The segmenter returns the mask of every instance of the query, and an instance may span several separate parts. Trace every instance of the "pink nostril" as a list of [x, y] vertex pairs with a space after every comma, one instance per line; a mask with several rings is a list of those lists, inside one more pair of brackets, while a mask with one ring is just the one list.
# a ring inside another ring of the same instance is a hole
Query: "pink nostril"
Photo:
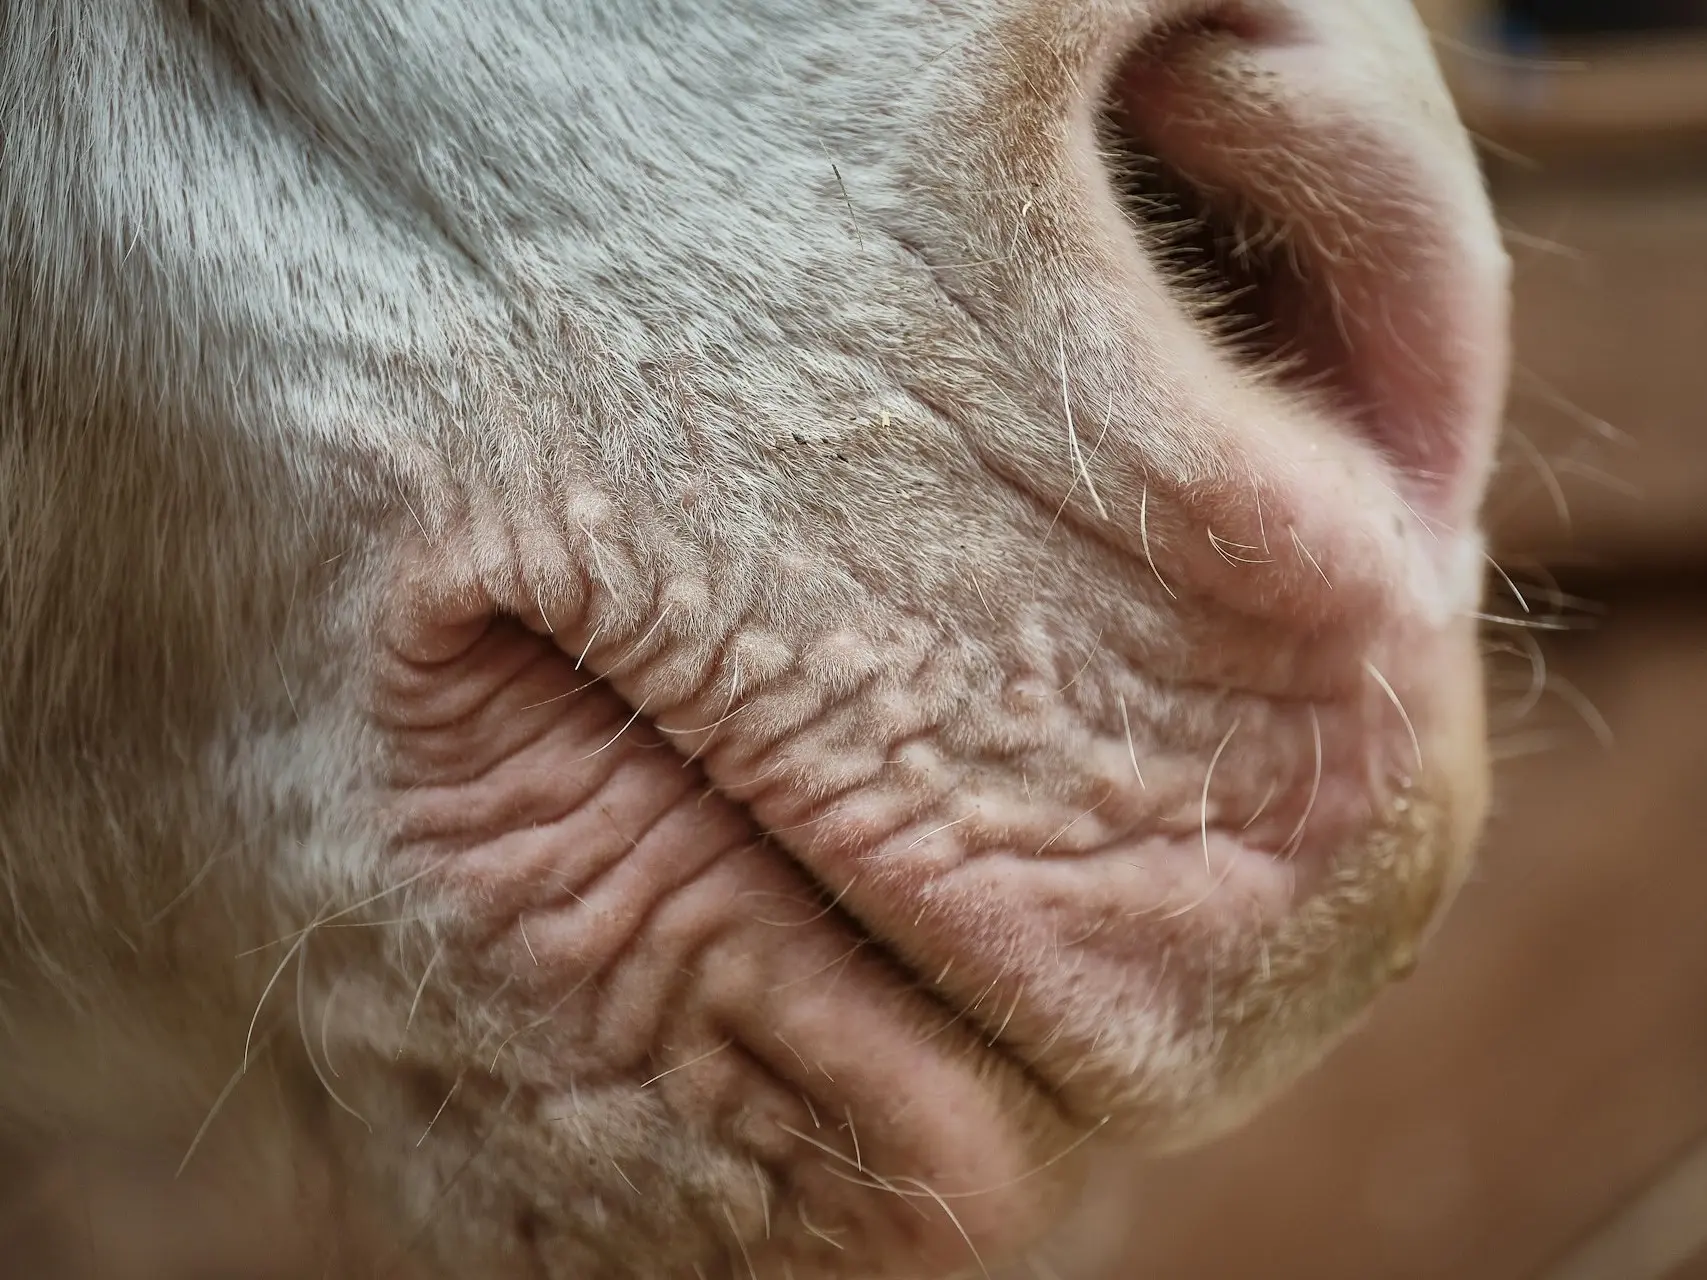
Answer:
[[1141, 233], [1202, 316], [1250, 366], [1324, 405], [1386, 458], [1408, 503], [1444, 525], [1468, 520], [1479, 502], [1504, 391], [1505, 262], [1475, 171], [1452, 124], [1417, 112], [1405, 85], [1370, 77], [1354, 54], [1335, 49], [1267, 8], [1235, 5], [1214, 10], [1150, 38], [1120, 66], [1109, 96], [1109, 139]]

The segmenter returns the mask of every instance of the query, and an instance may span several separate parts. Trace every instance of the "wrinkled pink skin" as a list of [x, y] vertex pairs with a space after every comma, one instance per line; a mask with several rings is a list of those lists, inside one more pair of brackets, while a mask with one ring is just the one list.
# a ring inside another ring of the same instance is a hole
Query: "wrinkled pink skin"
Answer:
[[[0, 618], [17, 651], [4, 673], [0, 856], [12, 894], [0, 962], [10, 1046], [0, 1076], [0, 1137], [34, 1159], [70, 1143], [151, 1152], [259, 1228], [234, 1244], [257, 1274], [933, 1278], [1022, 1255], [1073, 1202], [1088, 1159], [1195, 1143], [1237, 1121], [1316, 1058], [1415, 953], [1463, 873], [1484, 809], [1481, 694], [1474, 625], [1484, 559], [1476, 522], [1504, 385], [1505, 265], [1471, 158], [1409, 8], [1395, 0], [991, 0], [984, 4], [516, 5], [498, 24], [403, 0], [130, 14], [92, 1], [7, 19], [8, 130], [34, 178], [0, 181], [12, 255]], [[1108, 104], [1189, 182], [1281, 230], [1309, 281], [1272, 308], [1326, 380], [1310, 391], [1217, 343], [1161, 265], [1164, 234], [1121, 209], [1092, 122]]]

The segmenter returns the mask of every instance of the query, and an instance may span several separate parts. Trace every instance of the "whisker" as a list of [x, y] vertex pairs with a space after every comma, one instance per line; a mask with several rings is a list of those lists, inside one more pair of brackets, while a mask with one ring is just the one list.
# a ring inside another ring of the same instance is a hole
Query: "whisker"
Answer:
[[1577, 262], [1587, 261], [1586, 255], [1579, 249], [1536, 233], [1528, 232], [1507, 223], [1502, 223], [1501, 228], [1502, 237], [1509, 248], [1519, 248], [1546, 254]]
[[1536, 630], [1563, 632], [1574, 629], [1569, 623], [1552, 619], [1511, 617], [1478, 611], [1471, 611], [1462, 616], [1490, 624]]
[[1278, 782], [1272, 778], [1263, 797], [1254, 811], [1242, 826], [1240, 830], [1249, 830], [1261, 817], [1274, 797], [1278, 788]]
[[1520, 631], [1516, 633], [1517, 644], [1503, 643], [1497, 651], [1511, 654], [1525, 659], [1529, 667], [1528, 686], [1523, 696], [1508, 713], [1513, 722], [1520, 722], [1528, 717], [1539, 703], [1545, 692], [1547, 680], [1545, 653], [1532, 632]]
[[246, 1033], [242, 1058], [242, 1067], [246, 1072], [250, 1059], [251, 1047], [256, 1027], [267, 1000], [271, 992], [286, 968], [297, 955], [302, 947], [309, 931], [305, 929], [296, 939], [279, 963], [266, 983], [258, 1000]]
[[[197, 1129], [174, 1174], [175, 1180], [181, 1177], [214, 1121], [226, 1102], [246, 1075], [248, 1063], [247, 1059], [233, 1072], [219, 1092]], [[274, 1032], [270, 1030], [263, 1038], [261, 1048], [265, 1049], [270, 1045]]]
[[1484, 550], [1483, 555], [1485, 559], [1504, 582], [1526, 615], [1532, 611], [1524, 595], [1519, 589], [1513, 579], [1491, 554]]
[[465, 1068], [460, 1071], [454, 1079], [452, 1085], [415, 1144], [416, 1149], [420, 1148], [424, 1143], [438, 1120], [446, 1109], [463, 1081], [466, 1072]]
[[1566, 455], [1557, 459], [1553, 466], [1557, 472], [1576, 476], [1591, 481], [1605, 489], [1626, 499], [1635, 500], [1644, 497], [1646, 492], [1642, 485], [1630, 480], [1622, 478], [1601, 467], [1595, 466], [1579, 458]]
[[[305, 1055], [309, 1059], [313, 1072], [325, 1092], [338, 1107], [356, 1119], [369, 1133], [373, 1133], [373, 1126], [337, 1092], [322, 1070], [320, 1058], [312, 1049], [307, 1033], [304, 973], [307, 961], [307, 949], [306, 944], [301, 951], [296, 969], [296, 1001], [299, 1035]], [[321, 1031], [324, 1037], [326, 1026], [323, 1019]]]
[[1301, 847], [1306, 827], [1318, 798], [1324, 770], [1324, 755], [1319, 713], [1315, 704], [1309, 706], [1311, 718], [1314, 764], [1312, 781], [1304, 809], [1293, 831], [1281, 848], [1283, 858], [1290, 859]]
[[1397, 710], [1412, 744], [1417, 766], [1420, 773], [1424, 766], [1423, 757], [1419, 737], [1412, 721], [1393, 687], [1372, 662], [1365, 660], [1363, 665]]
[[[1058, 339], [1059, 370], [1062, 403], [1066, 422], [1070, 454], [1098, 513], [1106, 521], [1110, 519], [1109, 513], [1096, 489], [1089, 468], [1079, 444], [1071, 407], [1066, 364], [1065, 341], [1063, 333]], [[1112, 420], [1112, 400], [1109, 416]], [[1104, 435], [1108, 429], [1105, 424]]]
[[949, 822], [944, 823], [923, 833], [908, 844], [902, 852], [911, 851], [933, 836], [963, 824], [971, 819], [974, 815], [968, 814]]
[[[1234, 864], [1233, 860], [1229, 859], [1224, 870], [1219, 877], [1214, 879], [1200, 896], [1181, 907], [1157, 916], [1158, 921], [1165, 922], [1180, 918], [1198, 909], [1220, 890], [1231, 876]], [[1133, 913], [1132, 919], [1149, 914], [1149, 912]]]
[[160, 923], [169, 913], [193, 894], [212, 872], [220, 862], [231, 856], [228, 850], [206, 860], [182, 889], [162, 907], [143, 922], [143, 928], [150, 928]]
[[[835, 1078], [820, 1064], [809, 1064], [800, 1053], [781, 1033], [773, 1031], [772, 1035], [780, 1043], [798, 1060], [803, 1068], [810, 1071], [815, 1069], [833, 1083]], [[816, 1117], [814, 1114], [814, 1121], [815, 1127], [819, 1127]]]
[[844, 1106], [844, 1114], [846, 1118], [846, 1127], [853, 1145], [855, 1166], [863, 1171], [864, 1167], [858, 1138], [852, 1115], [851, 1106]]
[[340, 990], [345, 975], [340, 974], [334, 981], [323, 1003], [319, 1038], [321, 1055], [335, 1078], [342, 1078], [331, 1059], [329, 1047], [329, 1028], [330, 1016], [336, 994]]
[[605, 677], [599, 676], [594, 679], [558, 694], [524, 706], [520, 710], [527, 711], [550, 705], [567, 700], [601, 682]]
[[[835, 911], [845, 896], [859, 883], [860, 875], [856, 875], [816, 912], [809, 917], [799, 922], [771, 920], [756, 916], [751, 917], [761, 923], [769, 924], [775, 927], [806, 927], [826, 917]], [[760, 896], [775, 897], [780, 895], [766, 893]]]
[[745, 1242], [729, 1208], [726, 1203], [722, 1208], [722, 1212], [744, 1262], [750, 1280], [758, 1280], [757, 1274], [755, 1270]]
[[326, 926], [346, 916], [354, 914], [364, 908], [390, 895], [401, 891], [437, 872], [456, 855], [448, 854], [432, 861], [418, 871], [395, 884], [385, 887], [330, 915], [316, 918], [301, 930], [274, 939], [238, 953], [237, 958], [245, 958], [288, 941], [298, 940], [308, 931]]
[[803, 1226], [808, 1233], [830, 1245], [839, 1251], [845, 1251], [845, 1246], [808, 1219], [804, 1201], [796, 1201], [796, 1212], [801, 1221]]
[[536, 968], [541, 966], [526, 930], [526, 913], [524, 912], [517, 919], [518, 929], [528, 955]]
[[1236, 556], [1230, 553], [1228, 548], [1249, 551], [1257, 551], [1262, 549], [1221, 538], [1211, 529], [1206, 529], [1208, 539], [1212, 547], [1223, 560], [1232, 565], [1259, 565], [1272, 563], [1272, 558]]
[[479, 1137], [467, 1154], [439, 1187], [431, 1200], [424, 1208], [412, 1232], [393, 1247], [387, 1259], [375, 1274], [386, 1277], [394, 1274], [393, 1265], [414, 1250], [433, 1225], [435, 1209], [445, 1201], [457, 1184], [482, 1156], [500, 1124], [507, 1116], [517, 1092], [512, 1085], [498, 1107], [493, 1121]]
[[581, 669], [595, 644], [604, 625], [603, 620], [592, 629], [585, 646], [573, 666], [576, 671]]
[[603, 673], [607, 679], [618, 672], [641, 651], [670, 615], [673, 605], [666, 605], [660, 612], [647, 632], [637, 641]]
[[636, 706], [633, 713], [630, 717], [612, 737], [598, 748], [584, 756], [579, 758], [575, 763], [581, 763], [594, 757], [613, 746], [642, 716], [647, 701], [643, 699], [640, 704]]
[[[975, 570], [968, 568], [967, 575], [971, 582], [983, 608], [992, 623], [998, 623], [999, 619], [990, 604], [984, 592], [978, 575]], [[1056, 518], [1061, 514], [1058, 510]], [[1044, 538], [1047, 542], [1047, 533]], [[1065, 498], [1063, 504], [1063, 511], [1065, 504]], [[1052, 520], [1051, 530], [1054, 525]]]
[[[1089, 487], [1089, 463], [1094, 463], [1107, 436], [1112, 422], [1112, 400], [1111, 396], [1102, 430], [1087, 462], [1078, 450], [1070, 410], [1068, 412], [1069, 444], [1077, 465], [1072, 478], [1045, 532], [1043, 540], [1046, 544], [1069, 504], [1082, 476]], [[1110, 517], [1093, 488], [1092, 493], [1099, 511], [1106, 520]], [[983, 594], [974, 574], [974, 586]], [[1064, 407], [1067, 408], [1064, 383]], [[987, 602], [986, 611], [990, 613]]]
[[608, 1162], [611, 1166], [618, 1174], [622, 1181], [624, 1181], [637, 1196], [641, 1194], [639, 1189], [628, 1176], [616, 1159], [613, 1157], [608, 1159]]
[[1629, 434], [1613, 426], [1605, 420], [1583, 409], [1528, 364], [1518, 363], [1514, 365], [1514, 374], [1538, 395], [1544, 402], [1599, 438], [1624, 446], [1631, 446], [1636, 443]]
[[1085, 660], [1068, 681], [1049, 696], [1058, 696], [1064, 693], [1074, 685], [1082, 676], [1100, 652], [1099, 648], [1105, 629], [1099, 629]]
[[1567, 744], [1568, 738], [1558, 730], [1535, 730], [1527, 733], [1502, 737], [1490, 743], [1490, 759], [1496, 763], [1506, 763], [1511, 761], [1559, 751]]
[[[890, 1190], [902, 1197], [927, 1198], [938, 1202], [980, 1198], [1013, 1188], [1042, 1174], [1067, 1159], [1097, 1136], [1111, 1121], [1112, 1117], [1105, 1115], [1054, 1154], [1040, 1161], [1024, 1172], [1000, 1182], [983, 1185], [965, 1191], [944, 1193], [921, 1190], [910, 1193], [896, 1189], [895, 1183], [918, 1183], [911, 1177], [885, 1177], [867, 1168], [857, 1169], [868, 1178], [882, 1180], [865, 1184], [875, 1189]], [[846, 1166], [855, 1164], [846, 1154], [784, 1124], [778, 1126]]]
[[772, 1237], [770, 1194], [770, 1188], [755, 1157], [749, 1156], [749, 1167], [754, 1177], [758, 1189], [764, 1224], [764, 1237], [768, 1242]]
[[948, 1204], [945, 1197], [919, 1179], [910, 1176], [900, 1180], [914, 1185], [927, 1197], [937, 1205], [947, 1217], [961, 1237], [978, 1268], [981, 1275], [987, 1280], [991, 1280], [991, 1274], [971, 1237], [957, 1215]]
[[1523, 431], [1508, 426], [1506, 437], [1530, 459], [1538, 477], [1547, 493], [1562, 528], [1569, 533], [1573, 526], [1567, 497], [1554, 468], [1538, 446]]
[[1583, 720], [1602, 748], [1609, 750], [1615, 746], [1615, 737], [1610, 725], [1586, 695], [1574, 684], [1555, 672], [1549, 678], [1549, 690], [1574, 709]]
[[1147, 518], [1149, 486], [1147, 482], [1142, 491], [1139, 518], [1141, 541], [1145, 556], [1153, 575], [1169, 597], [1177, 600], [1177, 596], [1157, 568], [1150, 541]]
[[1330, 590], [1334, 589], [1333, 585], [1320, 564], [1313, 555], [1302, 542], [1294, 528], [1288, 525], [1288, 532], [1295, 547], [1302, 555], [1316, 570]]
[[1138, 759], [1128, 709], [1123, 695], [1116, 695], [1120, 707], [1124, 731], [1130, 761], [1141, 789], [1147, 790]]
[[769, 995], [809, 982], [839, 966], [845, 967], [852, 957], [868, 945], [867, 940], [862, 938], [856, 942], [841, 955], [817, 969], [800, 977], [779, 984], [769, 989]]
[[1208, 799], [1213, 774], [1218, 763], [1242, 722], [1242, 717], [1238, 717], [1220, 742], [1212, 756], [1206, 772], [1201, 795], [1200, 814], [1200, 827], [1205, 870], [1207, 875], [1213, 876], [1208, 838], [1209, 812]]
[[504, 1050], [518, 1038], [550, 1021], [591, 980], [592, 974], [584, 976], [542, 1014], [514, 1030], [499, 1043], [486, 1069], [489, 1075], [495, 1075], [497, 1064]]
[[642, 1082], [639, 1088], [643, 1089], [670, 1075], [696, 1065], [713, 1057], [729, 1048], [732, 1042], [727, 1039], [709, 1050], [700, 1054], [693, 1058], [662, 1071]]
[[1108, 797], [1106, 796], [1095, 804], [1058, 829], [1034, 852], [1033, 857], [1039, 856], [1064, 835], [1080, 821], [1089, 816], [1107, 802]]
[[394, 1060], [400, 1060], [405, 1049], [409, 1032], [433, 970], [445, 953], [445, 943], [441, 941], [424, 969], [413, 996], [396, 1052]]

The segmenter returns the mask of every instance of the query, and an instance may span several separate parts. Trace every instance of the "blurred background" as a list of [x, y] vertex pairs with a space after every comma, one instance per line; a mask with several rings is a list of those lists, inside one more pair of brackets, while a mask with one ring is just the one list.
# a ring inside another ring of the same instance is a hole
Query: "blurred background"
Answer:
[[1498, 806], [1481, 868], [1416, 977], [1382, 1001], [1373, 1020], [1322, 1069], [1252, 1127], [1208, 1150], [1157, 1165], [1118, 1191], [1123, 1212], [1097, 1221], [1131, 1243], [1103, 1242], [1132, 1260], [1108, 1277], [1306, 1277], [1310, 1280], [1707, 1280], [1707, 421], [1707, 0], [1418, 0], [1463, 113], [1481, 145], [1516, 265], [1516, 364], [1508, 436], [1489, 514], [1498, 557], [1513, 583], [1496, 582], [1486, 640], [1492, 663]]

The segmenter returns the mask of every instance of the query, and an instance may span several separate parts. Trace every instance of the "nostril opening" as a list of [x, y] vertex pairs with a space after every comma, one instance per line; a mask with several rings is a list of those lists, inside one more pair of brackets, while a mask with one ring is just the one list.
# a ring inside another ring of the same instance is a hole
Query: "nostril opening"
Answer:
[[1328, 399], [1335, 412], [1360, 418], [1369, 411], [1356, 378], [1354, 354], [1332, 312], [1330, 286], [1296, 231], [1232, 190], [1201, 185], [1168, 160], [1145, 126], [1144, 103], [1127, 90], [1141, 74], [1188, 42], [1272, 35], [1244, 18], [1242, 10], [1231, 10], [1167, 31], [1140, 47], [1118, 71], [1098, 117], [1098, 139], [1105, 171], [1139, 243], [1161, 273], [1175, 300], [1232, 361], [1268, 382]]
[[1095, 120], [1105, 172], [1134, 237], [1181, 307], [1232, 362], [1260, 381], [1295, 393], [1384, 457], [1410, 501], [1442, 518], [1462, 516], [1476, 500], [1503, 380], [1501, 285], [1484, 248], [1492, 228], [1475, 178], [1403, 102], [1329, 46], [1255, 0], [1238, 0], [1150, 32], [1113, 68]]

